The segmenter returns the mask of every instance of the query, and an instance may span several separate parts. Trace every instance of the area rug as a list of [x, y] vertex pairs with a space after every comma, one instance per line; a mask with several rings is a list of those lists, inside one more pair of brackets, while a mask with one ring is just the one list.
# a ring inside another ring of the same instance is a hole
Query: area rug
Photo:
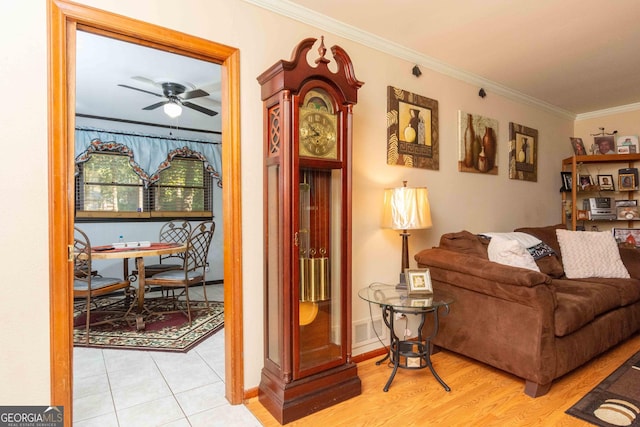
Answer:
[[[86, 332], [84, 325], [86, 318], [83, 311], [84, 303], [78, 304], [74, 311], [74, 342], [74, 346], [120, 349], [165, 351], [178, 352], [186, 352], [224, 327], [224, 308], [222, 302], [209, 301], [210, 310], [207, 315], [204, 301], [191, 301], [192, 307], [192, 323], [190, 327], [186, 316], [179, 312], [165, 312], [173, 309], [167, 304], [160, 304], [156, 302], [153, 309], [154, 313], [144, 315], [145, 329], [137, 331], [134, 315], [127, 320], [117, 320], [112, 323], [96, 325], [91, 327], [89, 344], [86, 343]], [[92, 310], [92, 321], [103, 320], [110, 318], [122, 318], [121, 314], [106, 314], [97, 312], [108, 310], [113, 312], [124, 299], [104, 298], [97, 301], [98, 307]]]
[[639, 351], [573, 406], [566, 411], [566, 413], [596, 425], [605, 427], [616, 426], [640, 426], [640, 353]]

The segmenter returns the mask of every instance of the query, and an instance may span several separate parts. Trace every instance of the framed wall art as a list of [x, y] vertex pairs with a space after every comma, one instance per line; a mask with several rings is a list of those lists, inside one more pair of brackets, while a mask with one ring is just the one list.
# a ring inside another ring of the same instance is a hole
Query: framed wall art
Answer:
[[462, 172], [485, 173], [494, 175], [498, 174], [497, 146], [498, 124], [497, 120], [479, 115], [458, 111], [459, 153], [458, 166], [458, 170]]
[[537, 182], [537, 158], [538, 130], [511, 122], [509, 126], [510, 132], [509, 163], [509, 178], [513, 179]]
[[439, 169], [439, 158], [438, 101], [393, 87], [388, 85], [387, 94], [387, 163], [391, 165], [400, 165], [419, 168], [437, 170]]

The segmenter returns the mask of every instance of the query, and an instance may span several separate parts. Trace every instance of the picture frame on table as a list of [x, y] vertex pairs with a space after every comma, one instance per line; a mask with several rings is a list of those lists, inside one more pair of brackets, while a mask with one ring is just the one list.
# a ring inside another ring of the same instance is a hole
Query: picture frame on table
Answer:
[[408, 295], [413, 296], [428, 295], [433, 293], [433, 292], [429, 269], [405, 269], [405, 278], [406, 276]]
[[635, 190], [636, 185], [635, 178], [635, 174], [631, 173], [620, 173], [618, 176], [618, 191], [631, 191]]
[[561, 172], [562, 184], [561, 192], [571, 192], [572, 190], [572, 173], [570, 172]]
[[428, 297], [426, 298], [418, 298], [420, 299], [413, 298], [411, 301], [411, 307], [424, 308], [431, 307], [433, 303], [433, 299], [432, 297]]
[[615, 191], [613, 175], [604, 175], [598, 174], [597, 177], [598, 185], [601, 191]]

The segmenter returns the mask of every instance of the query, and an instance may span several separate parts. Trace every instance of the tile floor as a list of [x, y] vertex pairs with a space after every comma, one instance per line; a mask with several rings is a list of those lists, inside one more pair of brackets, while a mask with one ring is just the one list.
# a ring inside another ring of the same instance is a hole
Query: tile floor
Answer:
[[[141, 427], [164, 426], [170, 427], [197, 426], [261, 426], [259, 422], [244, 405], [230, 405], [224, 397], [224, 329], [186, 353], [175, 353], [152, 351], [141, 351], [86, 348], [74, 347], [74, 426], [81, 427], [95, 426], [106, 427]], [[207, 291], [208, 299], [222, 301], [222, 285], [210, 285]], [[201, 298], [195, 288], [189, 294], [194, 299]]]

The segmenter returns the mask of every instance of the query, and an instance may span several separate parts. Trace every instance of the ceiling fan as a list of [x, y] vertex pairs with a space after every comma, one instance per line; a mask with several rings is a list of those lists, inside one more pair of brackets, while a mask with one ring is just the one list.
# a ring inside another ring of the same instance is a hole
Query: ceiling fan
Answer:
[[[118, 84], [118, 86], [138, 91], [167, 99], [143, 108], [143, 110], [152, 110], [164, 106], [165, 113], [172, 117], [177, 117], [181, 112], [180, 105], [211, 116], [214, 116], [219, 113], [186, 100], [208, 96], [209, 93], [201, 89], [195, 89], [187, 91], [187, 87], [183, 84], [172, 82], [167, 82], [157, 83], [150, 80], [148, 81], [162, 89], [163, 93], [161, 94], [123, 84]], [[177, 110], [172, 116], [171, 109]]]

